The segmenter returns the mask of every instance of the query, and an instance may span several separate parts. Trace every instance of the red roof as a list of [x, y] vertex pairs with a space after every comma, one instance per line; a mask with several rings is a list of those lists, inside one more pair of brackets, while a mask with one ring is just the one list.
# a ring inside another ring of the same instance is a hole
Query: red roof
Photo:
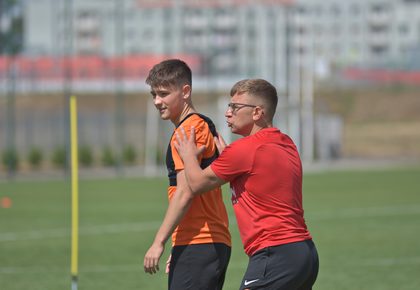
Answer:
[[355, 80], [376, 82], [383, 83], [395, 83], [416, 84], [420, 84], [420, 71], [408, 71], [385, 69], [366, 69], [352, 68], [348, 68], [343, 71], [344, 77], [351, 80]]
[[[120, 57], [112, 57], [106, 58], [98, 56], [53, 57], [51, 56], [31, 57], [25, 56], [15, 57], [13, 60], [18, 69], [18, 76], [23, 77], [29, 77], [40, 80], [64, 78], [68, 73], [74, 79], [88, 80], [114, 78], [118, 76], [127, 79], [135, 79], [145, 77], [154, 65], [165, 59], [172, 58], [178, 58], [184, 60], [190, 67], [194, 71], [199, 72], [201, 68], [201, 60], [198, 56], [192, 55], [143, 55], [132, 55]], [[10, 57], [0, 56], [0, 75], [7, 74], [8, 65], [12, 60]]]

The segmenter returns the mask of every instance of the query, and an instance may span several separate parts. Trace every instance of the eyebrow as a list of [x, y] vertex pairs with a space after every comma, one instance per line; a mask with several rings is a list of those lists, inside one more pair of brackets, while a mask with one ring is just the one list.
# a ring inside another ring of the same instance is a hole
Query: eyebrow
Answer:
[[154, 93], [166, 93], [170, 91], [171, 90], [159, 88], [157, 89], [153, 89], [149, 92]]

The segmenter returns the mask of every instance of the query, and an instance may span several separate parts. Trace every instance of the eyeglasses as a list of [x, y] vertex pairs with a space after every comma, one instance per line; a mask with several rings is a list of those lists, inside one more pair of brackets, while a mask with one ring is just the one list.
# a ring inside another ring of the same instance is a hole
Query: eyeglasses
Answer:
[[228, 106], [228, 110], [229, 110], [233, 113], [238, 111], [240, 109], [246, 107], [250, 107], [254, 108], [258, 106], [254, 105], [239, 103], [229, 103]]

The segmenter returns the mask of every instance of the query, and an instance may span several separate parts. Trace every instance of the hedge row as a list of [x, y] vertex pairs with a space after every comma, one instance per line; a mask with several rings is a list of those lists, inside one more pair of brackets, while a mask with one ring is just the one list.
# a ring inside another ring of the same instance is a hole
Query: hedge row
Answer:
[[[9, 170], [17, 170], [21, 162], [21, 158], [16, 150], [12, 149], [13, 150], [7, 149], [2, 154], [2, 163], [5, 168]], [[67, 153], [65, 147], [61, 146], [56, 148], [53, 150], [49, 159], [52, 165], [57, 168], [65, 168], [67, 164]], [[33, 169], [39, 169], [44, 161], [45, 156], [41, 149], [37, 147], [33, 147], [24, 158]], [[89, 167], [95, 163], [95, 160], [92, 148], [86, 145], [80, 146], [78, 151], [79, 155], [79, 160], [80, 166]], [[119, 160], [117, 154], [113, 151], [111, 147], [107, 146], [102, 149], [100, 156], [100, 164], [104, 166], [115, 166]], [[137, 153], [133, 146], [128, 145], [123, 150], [121, 158], [121, 162], [127, 165], [131, 165], [135, 163], [137, 158]]]

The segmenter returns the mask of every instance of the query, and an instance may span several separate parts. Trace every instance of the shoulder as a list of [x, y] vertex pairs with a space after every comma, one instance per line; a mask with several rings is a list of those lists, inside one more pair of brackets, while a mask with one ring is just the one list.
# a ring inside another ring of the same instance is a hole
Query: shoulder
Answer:
[[[182, 127], [188, 139], [190, 136], [191, 128], [194, 127], [196, 143], [199, 143], [208, 147], [209, 147], [209, 151], [213, 151], [212, 147], [214, 144], [213, 136], [217, 136], [217, 132], [215, 127], [211, 120], [204, 116], [196, 113], [189, 116], [184, 120], [176, 127], [173, 136], [172, 134], [171, 142], [175, 142], [176, 139], [175, 132], [178, 132], [179, 135]], [[209, 124], [208, 120], [211, 122]]]
[[236, 156], [239, 158], [246, 158], [251, 156], [254, 152], [253, 148], [255, 148], [255, 145], [249, 137], [244, 137], [234, 141], [230, 144], [226, 146], [222, 153], [223, 155], [230, 156]]
[[255, 146], [256, 144], [254, 139], [253, 136], [246, 136], [248, 137], [243, 137], [239, 139], [236, 140], [229, 145], [235, 147], [240, 147]]
[[177, 130], [181, 128], [182, 127], [187, 131], [188, 129], [188, 132], [192, 125], [193, 126], [195, 127], [196, 131], [199, 130], [204, 130], [202, 129], [208, 130], [210, 126], [209, 125], [209, 124], [213, 124], [211, 120], [205, 116], [200, 114], [195, 113], [186, 118], [176, 129]]

